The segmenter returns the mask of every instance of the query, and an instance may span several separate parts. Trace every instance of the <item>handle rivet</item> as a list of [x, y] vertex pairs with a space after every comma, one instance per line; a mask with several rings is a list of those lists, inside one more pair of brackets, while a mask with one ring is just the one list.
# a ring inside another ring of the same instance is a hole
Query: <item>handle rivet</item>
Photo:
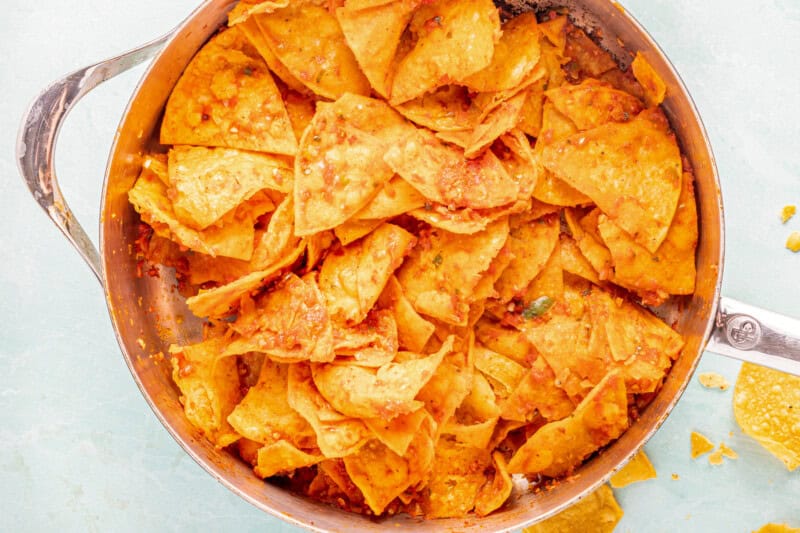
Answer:
[[759, 342], [762, 335], [761, 326], [754, 318], [747, 315], [737, 315], [732, 317], [727, 321], [725, 330], [727, 339], [731, 345], [740, 350], [749, 350], [755, 347]]

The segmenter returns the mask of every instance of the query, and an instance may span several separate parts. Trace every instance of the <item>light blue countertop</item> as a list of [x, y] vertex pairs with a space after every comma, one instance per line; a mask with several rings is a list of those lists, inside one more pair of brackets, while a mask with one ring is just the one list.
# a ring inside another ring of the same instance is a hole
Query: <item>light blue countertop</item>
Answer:
[[[245, 503], [213, 480], [180, 449], [154, 417], [134, 384], [115, 341], [101, 289], [87, 267], [29, 196], [18, 175], [13, 150], [18, 123], [27, 103], [49, 82], [70, 71], [135, 46], [170, 29], [196, 6], [193, 0], [114, 2], [99, 0], [5, 0], [5, 25], [0, 36], [0, 232], [0, 369], [0, 531], [297, 531]], [[784, 249], [789, 231], [800, 230], [800, 216], [783, 227], [778, 214], [785, 203], [800, 203], [800, 1], [768, 0], [756, 3], [733, 0], [627, 0], [622, 2], [649, 30], [680, 71], [704, 119], [716, 155], [724, 192], [728, 233], [724, 283], [725, 295], [800, 318], [800, 256]], [[694, 379], [667, 423], [645, 447], [660, 477], [616, 492], [626, 515], [616, 531], [747, 532], [771, 520], [800, 526], [800, 470], [791, 473], [739, 430], [732, 417], [731, 392], [705, 390]], [[58, 148], [57, 163], [64, 192], [77, 216], [95, 240], [102, 175], [117, 123], [142, 68], [113, 80], [89, 95], [66, 122]], [[698, 429], [717, 442], [724, 439], [741, 457], [717, 467], [689, 459], [689, 433]], [[735, 379], [740, 363], [707, 353], [699, 368]]]

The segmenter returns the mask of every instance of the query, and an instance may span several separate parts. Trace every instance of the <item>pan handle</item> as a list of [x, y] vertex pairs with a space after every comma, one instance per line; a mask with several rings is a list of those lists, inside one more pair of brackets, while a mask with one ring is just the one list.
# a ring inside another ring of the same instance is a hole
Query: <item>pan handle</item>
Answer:
[[85, 260], [99, 281], [103, 283], [102, 265], [99, 253], [69, 208], [59, 188], [54, 168], [54, 154], [61, 125], [71, 109], [82, 97], [103, 82], [151, 58], [162, 48], [173, 32], [169, 33], [142, 46], [122, 54], [74, 72], [53, 83], [43, 90], [30, 106], [23, 117], [17, 138], [16, 155], [19, 170], [33, 197]]
[[800, 376], [800, 320], [794, 319], [728, 298], [722, 296], [714, 329], [706, 350], [719, 354], [750, 362]]

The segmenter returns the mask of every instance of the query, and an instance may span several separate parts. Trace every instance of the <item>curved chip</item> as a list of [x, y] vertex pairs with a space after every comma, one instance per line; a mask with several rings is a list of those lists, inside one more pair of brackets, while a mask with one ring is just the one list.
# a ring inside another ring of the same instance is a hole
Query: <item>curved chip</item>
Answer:
[[421, 353], [435, 330], [435, 326], [419, 315], [405, 296], [402, 288], [395, 276], [390, 276], [385, 288], [378, 301], [379, 305], [387, 309], [391, 309], [395, 316], [399, 346], [412, 352]]
[[464, 80], [472, 74], [481, 70], [490, 64], [494, 49], [494, 44], [500, 32], [500, 23], [497, 8], [490, 0], [437, 0], [418, 9], [411, 21], [412, 31], [416, 33], [417, 40], [413, 49], [399, 61], [395, 74], [389, 99], [394, 106], [416, 98], [437, 87]]
[[498, 138], [516, 127], [520, 120], [521, 112], [527, 98], [528, 92], [523, 90], [516, 95], [504, 101], [482, 119], [480, 123], [476, 125], [466, 143], [464, 153], [466, 157], [473, 158], [489, 146]]
[[266, 64], [238, 28], [234, 27], [216, 35], [192, 59], [173, 90], [167, 103], [161, 128], [160, 143], [227, 147], [291, 155], [296, 153], [297, 145], [281, 95], [270, 74]]
[[644, 90], [644, 95], [649, 106], [657, 106], [663, 102], [666, 94], [666, 84], [652, 66], [642, 54], [638, 51], [631, 65], [631, 69], [634, 76]]
[[607, 485], [601, 485], [598, 489], [563, 511], [533, 526], [524, 529], [523, 533], [559, 533], [567, 531], [591, 531], [595, 533], [612, 533], [623, 516], [623, 511], [615, 499], [613, 492]]
[[[336, 18], [323, 7], [301, 3], [293, 4], [269, 14], [258, 15], [257, 21], [272, 52], [292, 75], [315, 93], [326, 98], [335, 99], [346, 93], [368, 95], [370, 90], [370, 86], [347, 43]], [[314, 31], [313, 36], [307, 32], [311, 27]]]
[[657, 474], [655, 469], [643, 449], [622, 468], [615, 473], [609, 480], [611, 487], [616, 488], [622, 488], [631, 484], [638, 482], [656, 478]]
[[334, 349], [338, 360], [369, 367], [379, 367], [392, 361], [397, 354], [399, 345], [397, 324], [392, 311], [373, 309], [362, 323], [352, 327], [346, 328], [334, 327]]
[[308, 453], [296, 447], [292, 444], [284, 440], [278, 440], [259, 449], [257, 456], [257, 463], [254, 468], [254, 471], [257, 476], [264, 478], [282, 474], [287, 474], [299, 468], [313, 465], [325, 460], [325, 456], [318, 453]]
[[545, 92], [546, 97], [551, 101], [556, 109], [575, 124], [579, 131], [591, 129], [610, 122], [628, 122], [638, 115], [644, 107], [639, 99], [629, 94], [592, 79], [588, 79], [577, 85], [566, 84]]
[[502, 405], [502, 415], [504, 419], [522, 422], [531, 422], [539, 415], [549, 422], [560, 420], [571, 414], [576, 407], [564, 390], [556, 384], [555, 374], [543, 357], [539, 357], [533, 363], [530, 369], [524, 372], [517, 386], [512, 389], [513, 391]]
[[588, 131], [575, 134], [565, 139], [544, 147], [542, 154], [542, 163], [557, 176], [591, 198], [607, 216], [650, 252], [655, 252], [664, 240], [674, 217], [682, 187], [682, 166], [679, 148], [663, 112], [656, 108], [642, 112], [636, 119], [626, 123], [611, 123]]
[[494, 285], [501, 302], [507, 302], [514, 298], [523, 296], [530, 284], [544, 268], [552, 254], [558, 241], [560, 228], [558, 216], [547, 216], [541, 219], [532, 221], [524, 221], [511, 227], [508, 239], [509, 251], [515, 256]]
[[352, 219], [363, 220], [371, 220], [391, 218], [424, 206], [426, 201], [424, 197], [413, 187], [407, 182], [398, 176], [394, 176], [387, 182], [383, 186], [367, 205], [354, 215]]
[[445, 131], [457, 132], [471, 129], [479, 122], [481, 111], [470, 99], [468, 89], [459, 85], [446, 85], [415, 99], [394, 107], [400, 114], [419, 125], [438, 132]]
[[461, 517], [474, 508], [479, 491], [487, 481], [484, 472], [492, 463], [492, 458], [487, 450], [465, 445], [443, 437], [437, 444], [433, 468], [421, 502], [423, 511], [427, 519], [455, 517]]
[[750, 363], [743, 363], [734, 390], [733, 400], [734, 414], [737, 422], [741, 429], [784, 463], [789, 472], [795, 470], [800, 464], [800, 390], [800, 377], [791, 375]]
[[[271, 50], [258, 23], [256, 17], [249, 17], [239, 24], [239, 28], [242, 32], [256, 49], [267, 64], [270, 70], [282, 81], [290, 88], [304, 94], [310, 92], [304, 84], [295, 78], [281, 62], [277, 58]], [[288, 0], [284, 0], [284, 5], [278, 7], [286, 7], [288, 4]], [[237, 7], [242, 5], [241, 0]]]

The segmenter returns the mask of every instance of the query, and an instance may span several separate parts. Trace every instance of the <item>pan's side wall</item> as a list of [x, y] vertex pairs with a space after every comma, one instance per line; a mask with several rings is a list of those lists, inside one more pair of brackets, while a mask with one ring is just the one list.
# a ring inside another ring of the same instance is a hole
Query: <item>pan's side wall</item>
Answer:
[[[208, 0], [200, 7], [153, 64], [134, 95], [122, 123], [108, 164], [101, 221], [101, 248], [104, 264], [108, 307], [124, 356], [145, 398], [173, 437], [214, 477], [258, 507], [294, 523], [317, 530], [402, 531], [464, 531], [468, 530], [501, 531], [520, 527], [554, 513], [607, 479], [614, 469], [633, 455], [661, 424], [687, 384], [704, 346], [718, 302], [722, 252], [722, 206], [715, 166], [701, 123], [679, 79], [646, 35], [623, 12], [606, 0], [564, 1], [581, 25], [598, 30], [623, 65], [633, 57], [624, 50], [642, 51], [668, 84], [668, 97], [664, 107], [695, 170], [701, 233], [698, 254], [698, 291], [680, 314], [676, 326], [687, 338], [686, 348], [666, 381], [663, 390], [624, 436], [555, 489], [538, 494], [525, 493], [522, 483], [513, 504], [489, 517], [422, 522], [403, 516], [379, 523], [291, 495], [257, 479], [246, 465], [230, 453], [217, 451], [185, 421], [176, 389], [170, 379], [169, 361], [149, 356], [158, 352], [166, 354], [170, 343], [192, 341], [199, 329], [168, 276], [138, 278], [131, 244], [136, 239], [138, 219], [127, 201], [127, 192], [140, 171], [143, 154], [157, 146], [159, 120], [170, 91], [196, 50], [223, 24], [231, 0]], [[557, 2], [536, 2], [524, 5], [516, 2], [516, 7], [543, 7]], [[620, 36], [625, 48], [615, 39]]]

